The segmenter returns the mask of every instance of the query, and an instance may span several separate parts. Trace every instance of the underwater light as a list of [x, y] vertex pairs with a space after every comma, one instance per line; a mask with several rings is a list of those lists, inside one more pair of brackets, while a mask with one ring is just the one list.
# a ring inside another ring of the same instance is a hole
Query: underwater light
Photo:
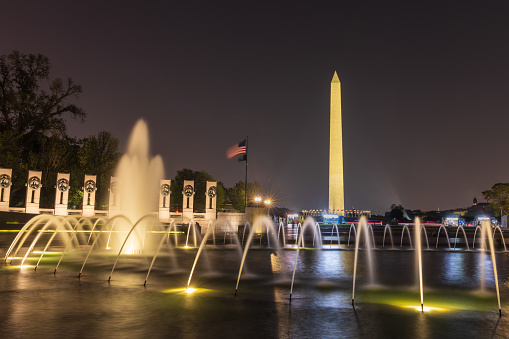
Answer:
[[409, 308], [414, 309], [417, 311], [421, 312], [440, 311], [446, 311], [449, 309], [444, 308], [432, 307], [428, 306], [424, 306], [422, 307], [421, 305], [417, 306], [411, 305], [407, 305], [403, 306], [400, 306], [404, 308]]
[[201, 293], [205, 292], [209, 292], [212, 290], [200, 288], [194, 288], [188, 287], [186, 288], [177, 288], [169, 289], [161, 291], [163, 293], [169, 293], [186, 294]]

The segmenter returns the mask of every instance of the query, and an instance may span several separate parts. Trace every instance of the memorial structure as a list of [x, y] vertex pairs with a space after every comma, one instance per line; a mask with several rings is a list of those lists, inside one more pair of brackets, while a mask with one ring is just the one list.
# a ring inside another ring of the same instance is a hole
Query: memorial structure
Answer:
[[171, 180], [167, 180], [161, 179], [160, 182], [159, 205], [159, 213], [158, 215], [160, 220], [166, 220], [170, 218], [170, 197], [171, 193], [170, 189], [171, 185]]
[[215, 220], [216, 216], [216, 211], [217, 189], [217, 182], [215, 182], [207, 181], [205, 196], [206, 194], [206, 213], [205, 218], [209, 220]]
[[54, 214], [63, 216], [68, 215], [68, 198], [70, 186], [70, 173], [57, 173], [57, 182], [55, 188], [56, 188], [55, 199], [55, 203]]
[[25, 204], [25, 213], [38, 214], [40, 213], [39, 205], [40, 201], [40, 196], [42, 184], [41, 178], [42, 178], [42, 171], [34, 171], [30, 170], [28, 176], [26, 197]]
[[84, 181], [83, 194], [82, 211], [82, 215], [88, 217], [95, 215], [95, 199], [97, 188], [96, 179], [96, 175], [85, 175]]
[[0, 171], [0, 211], [9, 211], [10, 193], [11, 188], [12, 184], [12, 169], [7, 169], [1, 168]]
[[335, 71], [331, 82], [330, 109], [330, 138], [329, 171], [329, 199], [328, 208], [330, 213], [344, 216], [344, 188], [343, 165], [342, 127], [341, 93], [341, 85], [337, 74]]
[[183, 190], [182, 195], [183, 193], [182, 208], [182, 219], [184, 223], [189, 223], [193, 219], [194, 197], [195, 192], [194, 189], [194, 180], [184, 180]]

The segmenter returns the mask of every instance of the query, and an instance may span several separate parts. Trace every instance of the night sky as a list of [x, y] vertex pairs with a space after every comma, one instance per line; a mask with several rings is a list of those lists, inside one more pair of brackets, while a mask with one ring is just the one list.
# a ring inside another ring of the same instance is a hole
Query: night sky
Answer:
[[336, 69], [342, 84], [345, 208], [370, 209], [374, 212], [387, 211], [393, 202], [410, 209], [432, 210], [465, 207], [497, 182], [509, 182], [508, 131], [509, 84], [509, 3], [505, 1], [468, 2], [462, 1], [419, 2], [407, 1], [261, 2], [173, 1], [103, 1], [69, 2], [61, 1], [3, 1], [2, 6], [0, 56], [15, 50], [48, 56], [52, 65], [51, 77], [70, 77], [85, 88], [77, 103], [89, 113], [85, 123], [70, 122], [70, 136], [84, 137], [107, 129], [120, 139], [123, 151], [132, 127], [138, 118], [144, 118], [150, 127], [152, 152], [164, 158], [166, 177], [171, 178], [182, 168], [207, 171], [228, 187], [244, 178], [244, 163], [225, 159], [226, 148], [249, 136], [249, 180], [259, 182], [276, 200], [278, 205], [295, 209], [327, 209], [330, 82]]

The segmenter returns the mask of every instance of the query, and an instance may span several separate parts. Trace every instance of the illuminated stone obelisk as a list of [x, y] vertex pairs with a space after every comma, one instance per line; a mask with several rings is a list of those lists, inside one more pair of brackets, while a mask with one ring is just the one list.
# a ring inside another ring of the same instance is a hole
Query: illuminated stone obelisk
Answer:
[[343, 169], [342, 126], [341, 95], [341, 85], [337, 73], [335, 72], [331, 82], [330, 124], [330, 146], [329, 169], [329, 213], [332, 213], [344, 216], [344, 192]]

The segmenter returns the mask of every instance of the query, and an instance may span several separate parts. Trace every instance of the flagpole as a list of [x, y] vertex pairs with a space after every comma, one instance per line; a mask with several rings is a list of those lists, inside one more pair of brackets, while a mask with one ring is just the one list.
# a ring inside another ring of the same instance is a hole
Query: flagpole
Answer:
[[245, 167], [246, 165], [245, 174], [245, 200], [244, 213], [246, 213], [247, 201], [247, 182], [248, 164], [248, 136], [246, 136], [246, 151], [245, 158], [246, 156]]

